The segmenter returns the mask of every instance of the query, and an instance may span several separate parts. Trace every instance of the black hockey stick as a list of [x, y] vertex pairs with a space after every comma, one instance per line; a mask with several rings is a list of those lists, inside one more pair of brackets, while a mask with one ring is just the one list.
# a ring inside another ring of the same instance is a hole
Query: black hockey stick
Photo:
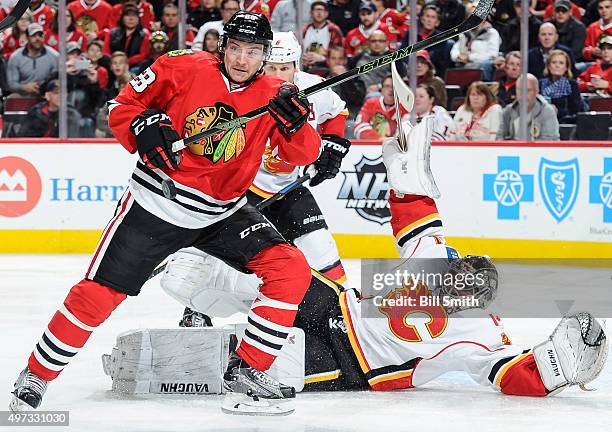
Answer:
[[30, 5], [31, 0], [19, 0], [16, 4], [12, 11], [0, 22], [0, 32], [10, 27], [19, 20], [19, 18], [23, 15]]
[[[406, 58], [420, 50], [426, 49], [473, 29], [482, 23], [490, 13], [494, 0], [480, 0], [473, 14], [458, 25], [441, 33], [414, 44], [375, 59], [370, 62], [300, 91], [299, 95], [305, 97], [339, 84], [398, 60]], [[172, 143], [172, 150], [177, 153], [188, 145], [217, 134], [222, 131], [241, 126], [249, 121], [262, 116], [268, 112], [268, 104], [226, 122], [221, 123], [212, 128]]]

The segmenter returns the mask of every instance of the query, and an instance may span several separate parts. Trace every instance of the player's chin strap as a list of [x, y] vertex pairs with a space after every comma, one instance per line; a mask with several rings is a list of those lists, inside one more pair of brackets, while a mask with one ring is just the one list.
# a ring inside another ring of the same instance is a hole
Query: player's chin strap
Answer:
[[31, 0], [18, 0], [18, 1], [13, 9], [0, 23], [0, 32], [10, 27], [19, 20], [22, 15], [23, 15], [30, 5]]

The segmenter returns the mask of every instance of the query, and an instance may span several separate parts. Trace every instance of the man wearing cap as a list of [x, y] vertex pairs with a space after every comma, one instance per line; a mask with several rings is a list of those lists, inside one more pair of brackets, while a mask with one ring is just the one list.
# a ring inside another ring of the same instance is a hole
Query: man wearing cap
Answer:
[[399, 37], [399, 33], [396, 29], [378, 21], [376, 5], [369, 1], [362, 1], [359, 8], [359, 17], [360, 23], [358, 27], [353, 29], [346, 34], [345, 45], [345, 49], [348, 57], [355, 56], [364, 50], [372, 33], [377, 30], [384, 32], [387, 37], [387, 47], [395, 48]]
[[[45, 100], [33, 106], [28, 112], [17, 133], [18, 137], [59, 137], [58, 117], [60, 98], [59, 80], [55, 79], [44, 85], [44, 96]], [[80, 113], [69, 104], [67, 108], [68, 119], [67, 126], [68, 124], [67, 137], [79, 137], [79, 126], [81, 118]]]
[[612, 97], [612, 35], [603, 33], [600, 37], [598, 43], [598, 47], [601, 54], [601, 59], [594, 63], [578, 77], [579, 88], [581, 92], [594, 92], [602, 96]]
[[160, 57], [164, 54], [169, 51], [169, 38], [167, 34], [163, 31], [154, 31], [149, 39], [149, 53], [148, 57], [137, 65], [137, 69], [136, 74], [140, 74], [149, 67]]
[[556, 28], [559, 35], [559, 43], [560, 43], [570, 48], [574, 56], [577, 61], [582, 59], [582, 52], [586, 35], [586, 27], [578, 20], [572, 16], [571, 9], [571, 4], [569, 0], [556, 0], [554, 4], [554, 15], [550, 21]]
[[601, 57], [601, 53], [597, 44], [599, 38], [603, 33], [608, 34], [612, 34], [612, 0], [597, 0], [597, 9], [600, 19], [590, 24], [587, 29], [583, 53], [583, 59], [591, 61]]
[[43, 27], [37, 23], [32, 23], [28, 25], [27, 34], [27, 42], [25, 46], [16, 50], [9, 58], [7, 69], [7, 84], [10, 91], [32, 96], [38, 96], [40, 91], [40, 86], [49, 79], [51, 75], [57, 73], [58, 67], [58, 53], [50, 47], [44, 45], [44, 37], [45, 33]]

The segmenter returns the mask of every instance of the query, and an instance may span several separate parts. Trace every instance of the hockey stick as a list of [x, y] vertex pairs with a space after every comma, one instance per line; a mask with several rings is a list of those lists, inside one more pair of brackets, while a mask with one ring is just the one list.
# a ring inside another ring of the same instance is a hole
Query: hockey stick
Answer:
[[13, 9], [0, 23], [0, 32], [10, 27], [19, 20], [22, 15], [23, 15], [30, 5], [31, 0], [19, 0]]
[[[458, 25], [441, 33], [414, 44], [375, 59], [370, 62], [300, 91], [298, 93], [301, 97], [306, 97], [328, 88], [342, 83], [396, 61], [406, 58], [420, 50], [426, 49], [473, 29], [482, 23], [490, 13], [494, 0], [480, 0], [473, 14]], [[183, 139], [174, 142], [172, 146], [172, 152], [178, 152], [190, 144], [197, 142], [226, 130], [238, 127], [254, 119], [265, 115], [268, 111], [268, 104], [236, 118], [219, 124], [212, 128]]]

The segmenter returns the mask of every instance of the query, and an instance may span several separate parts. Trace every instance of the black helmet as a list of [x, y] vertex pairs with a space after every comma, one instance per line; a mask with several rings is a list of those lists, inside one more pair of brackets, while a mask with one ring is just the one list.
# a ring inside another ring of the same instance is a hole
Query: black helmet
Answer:
[[227, 40], [230, 38], [252, 43], [263, 44], [266, 58], [273, 38], [273, 33], [269, 21], [264, 15], [240, 10], [235, 13], [225, 24], [223, 30], [224, 32], [220, 41], [220, 50], [222, 53], [227, 45]]

